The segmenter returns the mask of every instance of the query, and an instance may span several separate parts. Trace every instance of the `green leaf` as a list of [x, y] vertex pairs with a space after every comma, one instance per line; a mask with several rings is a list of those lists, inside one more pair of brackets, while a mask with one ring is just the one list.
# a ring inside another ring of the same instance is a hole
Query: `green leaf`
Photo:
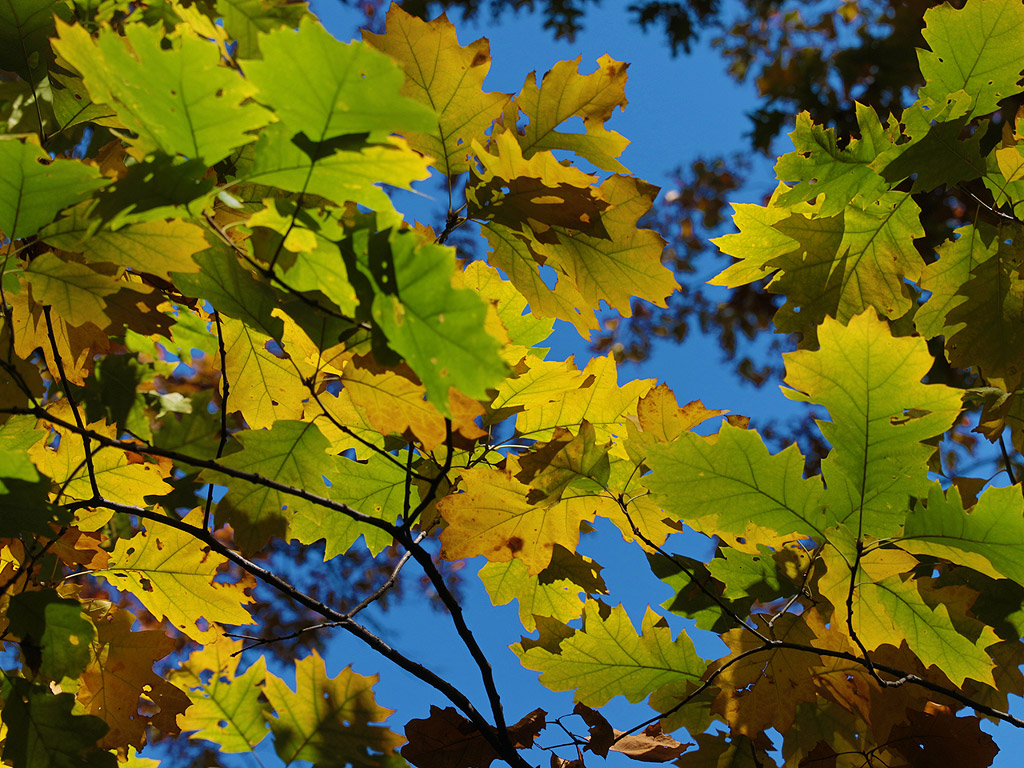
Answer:
[[6, 738], [3, 749], [3, 759], [18, 768], [114, 768], [118, 763], [112, 753], [97, 748], [96, 743], [108, 730], [107, 725], [99, 718], [91, 715], [77, 716], [71, 713], [76, 698], [70, 693], [53, 694], [48, 688], [30, 683], [25, 679], [5, 675], [2, 693], [4, 701], [2, 719], [6, 729]]
[[653, 472], [644, 482], [666, 511], [699, 532], [723, 537], [733, 546], [756, 554], [759, 543], [774, 547], [794, 536], [824, 540], [826, 528], [835, 523], [834, 512], [822, 506], [823, 489], [819, 478], [803, 478], [804, 459], [795, 444], [772, 456], [756, 431], [737, 428], [725, 423], [714, 441], [685, 431], [673, 443], [652, 445], [646, 459]]
[[58, 0], [5, 0], [0, 6], [0, 69], [16, 73], [35, 86], [39, 86], [45, 74], [49, 55], [49, 39], [55, 32], [54, 12], [66, 13], [66, 7]]
[[17, 240], [34, 234], [52, 221], [61, 210], [80, 201], [107, 183], [95, 167], [71, 160], [53, 160], [40, 146], [37, 137], [0, 136], [0, 231], [12, 240]]
[[557, 546], [548, 566], [538, 574], [532, 576], [524, 562], [515, 558], [507, 562], [488, 562], [480, 570], [478, 575], [494, 605], [503, 605], [517, 599], [519, 617], [524, 629], [531, 632], [537, 628], [536, 616], [551, 617], [565, 624], [582, 616], [584, 605], [579, 594], [606, 594], [607, 590], [600, 574], [601, 566], [591, 559]]
[[380, 259], [380, 271], [372, 276], [377, 282], [377, 292], [373, 300], [373, 317], [388, 339], [388, 345], [404, 358], [426, 386], [429, 400], [445, 415], [449, 414], [448, 392], [451, 386], [473, 399], [484, 399], [489, 388], [496, 387], [505, 376], [506, 368], [498, 353], [501, 344], [484, 329], [488, 306], [475, 292], [452, 286], [455, 261], [453, 248], [421, 243], [414, 233], [394, 233], [385, 241], [377, 237], [371, 246], [370, 260]]
[[924, 304], [913, 317], [919, 333], [926, 338], [944, 335], [948, 340], [963, 327], [947, 323], [947, 318], [954, 308], [967, 301], [960, 291], [976, 266], [992, 257], [999, 249], [997, 234], [989, 225], [980, 224], [962, 227], [954, 231], [954, 237], [941, 244], [937, 250], [938, 258], [923, 270], [920, 281], [921, 288], [930, 293]]
[[850, 202], [857, 200], [862, 206], [878, 199], [888, 188], [885, 180], [872, 169], [871, 164], [880, 153], [892, 147], [895, 138], [893, 130], [884, 131], [873, 108], [856, 103], [856, 112], [862, 135], [860, 139], [853, 140], [844, 148], [839, 147], [834, 129], [826, 129], [813, 123], [808, 112], [803, 112], [797, 117], [795, 129], [789, 134], [795, 151], [780, 158], [774, 167], [778, 180], [786, 182], [799, 182], [794, 188], [780, 195], [775, 202], [782, 207], [824, 196], [818, 211], [818, 216], [827, 217], [840, 213]]
[[403, 71], [390, 57], [361, 42], [342, 43], [331, 36], [316, 19], [306, 16], [297, 30], [279, 29], [262, 36], [259, 42], [263, 59], [244, 62], [247, 77], [258, 87], [257, 99], [274, 110], [294, 133], [303, 132], [312, 142], [321, 142], [346, 134], [370, 134], [377, 137], [404, 130], [421, 131], [430, 130], [437, 122], [432, 109], [400, 94], [404, 79]]
[[300, 208], [288, 201], [272, 201], [268, 199], [264, 209], [253, 214], [245, 224], [250, 228], [258, 228], [266, 231], [266, 238], [260, 238], [254, 233], [254, 254], [263, 261], [273, 264], [286, 284], [296, 291], [319, 291], [333, 301], [344, 314], [351, 317], [355, 315], [357, 302], [356, 293], [348, 277], [346, 265], [338, 242], [346, 236], [342, 225], [327, 211]]
[[254, 161], [242, 180], [258, 184], [278, 187], [287, 191], [320, 196], [339, 204], [349, 201], [361, 204], [378, 211], [393, 211], [391, 200], [377, 185], [381, 183], [409, 190], [411, 182], [429, 177], [429, 160], [411, 150], [404, 140], [396, 137], [382, 137], [378, 143], [367, 143], [357, 136], [345, 136], [323, 143], [312, 143], [301, 135], [297, 136], [285, 123], [274, 123], [262, 130], [253, 152]]
[[253, 59], [259, 56], [261, 35], [281, 28], [294, 29], [309, 13], [306, 2], [291, 0], [217, 0], [216, 9], [221, 15], [224, 27], [228, 34], [237, 44], [235, 55], [240, 59]]
[[275, 339], [280, 339], [283, 333], [283, 322], [271, 314], [277, 305], [277, 297], [271, 287], [254, 277], [252, 272], [241, 264], [237, 256], [226, 247], [215, 246], [194, 257], [201, 270], [195, 273], [174, 273], [175, 285], [186, 295], [206, 299], [220, 312], [242, 321], [249, 327]]
[[869, 311], [852, 319], [847, 327], [827, 318], [819, 329], [820, 351], [802, 350], [785, 355], [789, 388], [784, 392], [792, 400], [817, 403], [827, 408], [831, 421], [820, 423], [823, 436], [834, 447], [822, 466], [830, 515], [859, 531], [878, 537], [894, 536], [902, 525], [908, 497], [928, 493], [928, 461], [936, 448], [924, 442], [947, 430], [960, 413], [961, 399], [958, 390], [938, 384], [920, 384], [934, 362], [922, 338], [893, 338], [887, 324]]
[[22, 592], [12, 596], [8, 610], [9, 631], [21, 639], [22, 652], [33, 667], [48, 680], [59, 682], [65, 677], [74, 678], [80, 675], [90, 661], [90, 645], [97, 634], [93, 625], [83, 614], [81, 605], [77, 600], [62, 598], [52, 588], [38, 591]]
[[[877, 548], [861, 559], [852, 600], [853, 629], [869, 652], [884, 644], [896, 645], [903, 640], [925, 666], [933, 664], [943, 671], [956, 686], [961, 686], [967, 677], [994, 686], [992, 674], [994, 663], [985, 649], [999, 640], [990, 626], [980, 626], [980, 633], [970, 638], [960, 633], [952, 620], [950, 607], [944, 604], [930, 606], [922, 597], [917, 580], [907, 577], [906, 572], [916, 563], [910, 554]], [[829, 550], [824, 560], [828, 570], [819, 583], [820, 589], [844, 615], [851, 573], [846, 563]]]
[[1020, 66], [1017, 57], [1024, 43], [1024, 7], [1015, 0], [969, 0], [960, 10], [946, 4], [927, 10], [924, 15], [925, 25], [922, 35], [931, 50], [918, 49], [919, 64], [926, 83], [919, 93], [921, 99], [933, 105], [943, 104], [948, 94], [963, 90], [973, 99], [968, 117], [994, 113], [1000, 100], [1019, 93]]
[[[327, 453], [330, 444], [315, 425], [308, 422], [277, 420], [269, 430], [243, 432], [236, 437], [242, 444], [242, 450], [223, 458], [220, 463], [227, 467], [256, 473], [263, 477], [288, 486], [306, 489], [326, 497], [328, 489], [322, 477], [331, 471], [332, 464]], [[235, 532], [235, 543], [245, 552], [253, 553], [263, 548], [271, 537], [286, 538], [289, 524], [296, 514], [310, 507], [309, 503], [280, 491], [223, 476], [212, 470], [204, 470], [200, 475], [200, 481], [226, 484], [230, 489], [216, 506], [216, 518], [219, 525], [230, 524]]]
[[707, 564], [695, 559], [676, 554], [670, 558], [660, 554], [647, 554], [653, 574], [663, 581], [675, 592], [674, 596], [661, 604], [664, 608], [678, 615], [694, 620], [697, 628], [723, 633], [735, 626], [735, 620], [722, 607], [736, 615], [743, 616], [748, 615], [755, 601], [754, 595], [748, 594], [732, 601], [721, 596], [726, 587], [711, 576]]
[[[324, 492], [333, 500], [346, 505], [364, 514], [394, 523], [398, 517], [407, 514], [404, 504], [407, 475], [402, 468], [376, 454], [371, 454], [366, 463], [335, 456], [323, 469], [325, 478], [332, 485]], [[393, 539], [386, 531], [356, 521], [340, 513], [318, 507], [302, 506], [290, 524], [290, 535], [305, 544], [311, 544], [321, 539], [325, 540], [325, 561], [344, 553], [362, 536], [367, 549], [375, 556], [392, 543]], [[414, 508], [419, 503], [418, 492], [411, 490], [410, 502]]]
[[296, 760], [310, 761], [323, 768], [382, 768], [394, 764], [395, 751], [405, 740], [380, 724], [393, 712], [377, 705], [371, 689], [378, 678], [358, 675], [347, 666], [334, 678], [327, 678], [324, 662], [315, 651], [309, 656], [296, 662], [296, 691], [291, 691], [285, 682], [273, 675], [266, 675], [265, 694], [278, 715], [270, 721], [276, 753], [288, 764]]
[[1024, 376], [1024, 368], [1015, 350], [1024, 340], [1021, 318], [1024, 314], [1024, 279], [1021, 274], [1024, 251], [1018, 228], [1008, 232], [983, 230], [978, 233], [983, 240], [992, 235], [991, 242], [971, 250], [972, 262], [969, 275], [957, 288], [958, 303], [950, 308], [944, 322], [947, 349], [951, 365], [965, 368], [974, 367], [982, 371], [987, 379], [1001, 379], [1007, 391], [1015, 390]]
[[985, 163], [981, 155], [981, 142], [985, 130], [976, 130], [965, 138], [961, 139], [969, 120], [965, 113], [969, 99], [962, 91], [955, 96], [951, 96], [939, 114], [918, 102], [905, 110], [902, 116], [906, 135], [912, 141], [902, 143], [886, 156], [881, 156], [872, 164], [891, 185], [915, 175], [912, 192], [928, 191], [943, 186], [950, 189], [959, 183], [977, 178], [985, 173]]
[[251, 752], [268, 734], [266, 719], [267, 705], [260, 700], [266, 672], [266, 659], [260, 655], [242, 675], [238, 673], [240, 657], [236, 654], [243, 650], [244, 642], [220, 636], [217, 640], [194, 652], [169, 676], [169, 680], [187, 692], [193, 703], [177, 720], [183, 731], [195, 731], [189, 738], [207, 740], [217, 744], [221, 752], [228, 753]]
[[917, 505], [908, 513], [902, 536], [895, 539], [901, 547], [913, 553], [937, 556], [974, 569], [993, 578], [1008, 578], [1024, 586], [1024, 564], [1020, 557], [1020, 546], [1024, 538], [1024, 500], [1018, 487], [988, 488], [969, 512], [965, 512], [959, 493], [953, 489], [945, 496], [937, 484], [932, 486], [926, 505]]
[[671, 631], [654, 611], [648, 608], [643, 621], [641, 635], [637, 635], [623, 607], [613, 607], [603, 616], [598, 603], [588, 602], [584, 616], [584, 628], [561, 642], [557, 654], [538, 646], [523, 650], [522, 646], [513, 646], [524, 667], [542, 672], [540, 682], [553, 691], [575, 690], [574, 699], [592, 707], [602, 706], [619, 693], [633, 705], [663, 687], [685, 680], [697, 681], [704, 673], [706, 664], [696, 653], [689, 637], [683, 632], [673, 641]]
[[133, 142], [146, 153], [158, 150], [169, 155], [179, 155], [213, 164], [223, 159], [234, 149], [256, 139], [254, 131], [265, 126], [270, 120], [270, 114], [247, 99], [253, 95], [253, 86], [229, 68], [220, 65], [220, 55], [216, 43], [188, 34], [173, 39], [166, 48], [162, 44], [164, 38], [161, 29], [141, 24], [125, 24], [124, 37], [109, 29], [102, 29], [95, 42], [82, 27], [61, 25], [54, 47], [83, 77], [86, 86], [95, 101], [112, 106], [120, 119], [137, 137]]

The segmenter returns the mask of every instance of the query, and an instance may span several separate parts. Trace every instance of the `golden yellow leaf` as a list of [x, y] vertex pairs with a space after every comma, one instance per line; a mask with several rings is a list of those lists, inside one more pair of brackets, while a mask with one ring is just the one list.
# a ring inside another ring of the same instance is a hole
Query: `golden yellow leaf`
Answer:
[[[245, 606], [254, 600], [245, 591], [253, 585], [251, 576], [233, 584], [216, 580], [219, 570], [227, 561], [187, 533], [155, 522], [150, 524], [151, 530], [142, 531], [131, 538], [118, 540], [105, 571], [94, 571], [115, 587], [129, 591], [157, 617], [167, 620], [178, 630], [199, 643], [211, 642], [217, 635], [212, 623], [237, 624], [255, 623]], [[193, 525], [201, 525], [203, 512], [196, 508], [183, 521]]]
[[487, 130], [501, 113], [511, 94], [483, 92], [483, 82], [488, 72], [491, 60], [488, 41], [484, 37], [463, 47], [459, 45], [454, 27], [444, 14], [429, 22], [414, 17], [394, 3], [387, 14], [385, 34], [362, 31], [364, 41], [391, 56], [405, 71], [407, 77], [400, 93], [432, 108], [437, 114], [437, 129], [430, 133], [404, 133], [411, 147], [435, 159], [435, 163], [444, 175], [451, 176], [469, 169], [469, 149], [473, 140], [483, 141]]

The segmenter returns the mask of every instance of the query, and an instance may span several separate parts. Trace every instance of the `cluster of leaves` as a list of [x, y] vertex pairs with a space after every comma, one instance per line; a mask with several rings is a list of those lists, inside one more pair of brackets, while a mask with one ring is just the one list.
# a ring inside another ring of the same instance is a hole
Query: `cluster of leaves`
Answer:
[[[604, 124], [625, 101], [626, 66], [605, 55], [589, 75], [565, 61], [515, 95], [483, 91], [490, 59], [486, 39], [462, 47], [444, 16], [429, 23], [393, 8], [384, 31], [346, 45], [332, 38], [301, 4], [286, 2], [13, 2], [0, 9], [5, 131], [0, 140], [1, 309], [0, 624], [8, 648], [1, 690], [2, 761], [13, 766], [153, 765], [135, 753], [154, 738], [188, 734], [228, 753], [251, 751], [268, 738], [284, 763], [453, 768], [528, 764], [520, 750], [546, 748], [556, 766], [615, 751], [643, 761], [771, 765], [778, 749], [788, 764], [863, 765], [988, 764], [997, 748], [980, 729], [981, 716], [1024, 727], [1007, 709], [1007, 696], [1023, 693], [1024, 503], [1017, 482], [1000, 489], [944, 471], [935, 444], [971, 412], [986, 436], [1024, 449], [1018, 346], [1024, 127], [990, 131], [990, 115], [1019, 90], [1024, 13], [1020, 0], [976, 0], [927, 12], [919, 100], [883, 122], [871, 107], [858, 109], [859, 138], [848, 142], [802, 115], [770, 203], [736, 207], [737, 233], [717, 243], [737, 260], [716, 282], [736, 287], [771, 277], [770, 290], [786, 298], [775, 325], [803, 341], [786, 359], [788, 394], [828, 411], [820, 430], [832, 450], [812, 477], [795, 446], [773, 455], [744, 418], [730, 417], [709, 437], [692, 429], [720, 415], [647, 380], [619, 384], [613, 356], [555, 362], [542, 347], [558, 318], [589, 334], [603, 305], [628, 316], [635, 297], [661, 307], [677, 287], [657, 233], [638, 226], [657, 192], [619, 162], [627, 141]], [[433, 688], [447, 704], [393, 732], [367, 678], [347, 669], [332, 679], [315, 651], [294, 662], [294, 690], [258, 654], [278, 637], [250, 637], [257, 588], [274, 590], [317, 619], [302, 630], [341, 629]], [[479, 577], [496, 605], [516, 600], [526, 636], [512, 648], [550, 690], [573, 690], [586, 733], [567, 746], [545, 745], [549, 713], [537, 710], [508, 725], [493, 674], [439, 562], [484, 557]], [[358, 616], [394, 585], [407, 561], [415, 560], [479, 670], [487, 707], [369, 630]], [[652, 575], [677, 593], [663, 608], [721, 636], [729, 652], [708, 661], [652, 607], [636, 627], [578, 543], [599, 516], [649, 556]], [[388, 580], [347, 608], [297, 585], [272, 555], [286, 543], [323, 548], [323, 568], [351, 553], [397, 552]], [[917, 251], [919, 199], [979, 180], [989, 198], [928, 265]], [[432, 168], [448, 180], [449, 212], [441, 230], [403, 220], [386, 191], [428, 178]], [[971, 390], [921, 382], [935, 363], [926, 340], [942, 338], [950, 364], [984, 379]], [[660, 714], [622, 732], [598, 711], [615, 696], [648, 703]], [[488, 259], [465, 264], [445, 241], [468, 221], [479, 225]], [[674, 554], [683, 524], [720, 542], [709, 563]], [[668, 735], [685, 727], [697, 746]]]

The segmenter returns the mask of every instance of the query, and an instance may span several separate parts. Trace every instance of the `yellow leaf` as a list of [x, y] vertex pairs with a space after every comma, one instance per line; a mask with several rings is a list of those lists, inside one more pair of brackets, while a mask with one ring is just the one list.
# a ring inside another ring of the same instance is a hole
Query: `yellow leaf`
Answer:
[[555, 545], [559, 544], [573, 552], [576, 548], [581, 523], [594, 517], [594, 506], [561, 502], [548, 506], [534, 505], [528, 499], [531, 488], [515, 479], [519, 469], [515, 457], [509, 457], [505, 470], [477, 467], [460, 471], [465, 491], [447, 496], [438, 503], [438, 511], [448, 524], [441, 536], [443, 558], [451, 560], [484, 555], [492, 562], [506, 562], [514, 558], [523, 560], [530, 574], [539, 573], [549, 564]]
[[309, 394], [296, 374], [295, 365], [286, 357], [279, 357], [270, 351], [273, 340], [245, 323], [228, 317], [222, 317], [222, 330], [226, 354], [225, 365], [231, 392], [228, 406], [232, 410], [239, 410], [252, 430], [269, 427], [278, 419], [298, 419], [302, 413], [302, 402]]
[[556, 427], [571, 428], [585, 420], [594, 425], [598, 441], [609, 441], [613, 436], [625, 437], [626, 432], [624, 422], [635, 418], [637, 401], [655, 385], [654, 379], [635, 380], [621, 387], [617, 384], [617, 372], [613, 356], [591, 358], [582, 374], [577, 388], [566, 390], [552, 401], [526, 411], [517, 417], [517, 432], [535, 439], [549, 439]]
[[610, 206], [599, 190], [591, 186], [597, 179], [571, 166], [563, 165], [548, 151], [538, 153], [526, 159], [514, 133], [504, 132], [493, 138], [488, 152], [477, 141], [472, 148], [484, 170], [474, 170], [466, 194], [470, 204], [469, 216], [476, 219], [488, 219], [514, 229], [530, 228], [539, 233], [551, 226], [559, 226], [575, 230], [584, 230], [598, 236], [606, 235], [601, 222], [601, 213]]
[[380, 724], [394, 712], [377, 705], [371, 689], [378, 678], [359, 675], [346, 666], [335, 678], [328, 678], [323, 659], [315, 652], [296, 663], [296, 691], [292, 691], [283, 680], [271, 674], [266, 677], [265, 694], [278, 715], [269, 721], [275, 737], [274, 745], [278, 755], [288, 764], [296, 760], [310, 761], [322, 766], [351, 764], [365, 768], [382, 768], [394, 764], [396, 748], [406, 740]]
[[83, 254], [90, 262], [106, 262], [123, 265], [137, 272], [143, 272], [169, 279], [169, 272], [195, 272], [200, 268], [192, 259], [193, 255], [209, 247], [202, 228], [194, 224], [181, 220], [160, 220], [132, 223], [115, 230], [101, 229], [94, 233], [89, 232], [95, 220], [88, 218], [86, 204], [72, 209], [71, 214], [49, 225], [39, 236], [49, 244], [62, 250]]
[[[163, 496], [174, 490], [165, 480], [167, 469], [161, 465], [141, 460], [141, 456], [110, 447], [98, 447], [94, 443], [92, 460], [97, 485], [101, 495], [107, 500], [132, 506], [147, 507], [146, 495]], [[39, 470], [51, 478], [61, 491], [60, 503], [94, 498], [85, 457], [84, 442], [78, 434], [56, 428], [62, 437], [55, 451], [42, 442], [32, 447], [29, 452]], [[78, 515], [78, 528], [84, 531], [93, 531], [103, 526], [113, 514], [110, 510], [96, 510], [93, 514], [85, 513]], [[54, 416], [70, 421], [74, 421], [67, 401], [61, 401], [48, 409]], [[96, 423], [88, 426], [90, 430], [113, 437], [113, 427]]]
[[77, 326], [90, 322], [104, 329], [111, 322], [106, 313], [106, 297], [118, 291], [121, 286], [114, 276], [101, 273], [83, 264], [62, 260], [50, 251], [40, 255], [31, 261], [25, 269], [25, 279], [32, 287], [33, 299], [44, 305], [51, 305], [55, 313], [71, 324]]
[[[434, 405], [425, 399], [426, 391], [422, 385], [392, 371], [387, 371], [379, 375], [351, 364], [346, 367], [342, 380], [345, 392], [349, 393], [351, 401], [379, 433], [412, 436], [419, 440], [428, 451], [444, 443], [446, 432], [444, 419]], [[473, 421], [482, 411], [476, 402], [458, 394], [449, 394], [449, 405], [454, 429], [470, 439], [476, 439], [486, 434]]]
[[203, 648], [194, 652], [169, 676], [169, 680], [187, 692], [192, 699], [192, 704], [177, 720], [180, 730], [191, 731], [190, 738], [212, 741], [225, 753], [249, 752], [264, 739], [268, 732], [265, 716], [266, 706], [260, 700], [266, 670], [265, 656], [260, 656], [243, 674], [238, 674], [239, 654], [244, 648], [243, 641], [230, 639], [222, 635]]
[[[543, 150], [571, 150], [600, 168], [617, 173], [630, 173], [617, 159], [630, 142], [618, 133], [606, 129], [604, 125], [617, 107], [624, 109], [627, 103], [624, 91], [628, 65], [605, 55], [597, 59], [598, 69], [589, 75], [580, 75], [578, 69], [581, 59], [559, 62], [543, 77], [541, 86], [537, 88], [535, 72], [528, 76], [522, 90], [512, 103], [530, 118], [520, 141], [527, 155]], [[586, 134], [558, 132], [556, 128], [573, 117], [583, 118]]]
[[405, 71], [406, 81], [400, 93], [432, 108], [438, 115], [436, 130], [430, 133], [404, 133], [412, 148], [436, 159], [435, 163], [444, 175], [451, 176], [469, 169], [469, 148], [473, 140], [483, 141], [487, 130], [501, 113], [511, 94], [482, 92], [483, 82], [488, 72], [491, 60], [488, 40], [482, 38], [465, 46], [459, 46], [454, 27], [444, 14], [429, 22], [416, 18], [394, 3], [387, 14], [385, 34], [362, 31], [364, 41], [391, 56]]
[[[227, 562], [224, 557], [211, 551], [188, 533], [157, 523], [151, 523], [152, 530], [140, 532], [130, 539], [119, 539], [111, 556], [107, 570], [95, 572], [115, 587], [129, 591], [158, 618], [163, 618], [196, 642], [203, 643], [213, 640], [218, 634], [211, 625], [215, 622], [227, 624], [253, 624], [254, 620], [244, 606], [254, 600], [244, 591], [251, 586], [250, 579], [231, 584], [216, 580], [219, 568]], [[198, 526], [202, 521], [202, 511], [196, 508], [183, 521]]]
[[[63, 362], [65, 375], [69, 382], [83, 386], [96, 357], [111, 351], [112, 341], [108, 334], [90, 322], [77, 327], [69, 325], [58, 313], [51, 313], [51, 317], [57, 349]], [[12, 326], [16, 354], [25, 359], [29, 359], [38, 347], [42, 351], [48, 370], [57, 370], [42, 305], [31, 298], [27, 289], [16, 294], [6, 293], [6, 297], [11, 306]]]

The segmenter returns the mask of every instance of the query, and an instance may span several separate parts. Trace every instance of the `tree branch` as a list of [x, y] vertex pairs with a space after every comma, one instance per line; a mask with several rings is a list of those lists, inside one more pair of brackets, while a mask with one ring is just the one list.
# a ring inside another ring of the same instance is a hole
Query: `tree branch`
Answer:
[[100, 445], [147, 455], [166, 458], [192, 466], [212, 470], [232, 478], [242, 480], [302, 499], [347, 516], [354, 520], [380, 529], [397, 538], [401, 528], [382, 519], [366, 515], [346, 505], [308, 491], [272, 480], [256, 473], [225, 466], [214, 460], [197, 458], [172, 450], [164, 449], [141, 442], [124, 441], [110, 438], [52, 415], [42, 408], [24, 407], [0, 408], [0, 413], [28, 414], [57, 425], [77, 434], [87, 436]]
[[[505, 761], [516, 768], [529, 768], [528, 764], [512, 746], [506, 734], [503, 741], [501, 726], [496, 733], [464, 694], [448, 682], [424, 666], [410, 659], [348, 616], [304, 593], [283, 578], [239, 554], [216, 539], [207, 529], [191, 525], [179, 519], [134, 506], [109, 501], [102, 499], [78, 502], [65, 506], [70, 511], [91, 506], [104, 508], [170, 526], [190, 535], [255, 577], [306, 608], [322, 616], [355, 636], [372, 649], [442, 694], [466, 715], [482, 735]], [[423, 551], [418, 545], [412, 552]]]

